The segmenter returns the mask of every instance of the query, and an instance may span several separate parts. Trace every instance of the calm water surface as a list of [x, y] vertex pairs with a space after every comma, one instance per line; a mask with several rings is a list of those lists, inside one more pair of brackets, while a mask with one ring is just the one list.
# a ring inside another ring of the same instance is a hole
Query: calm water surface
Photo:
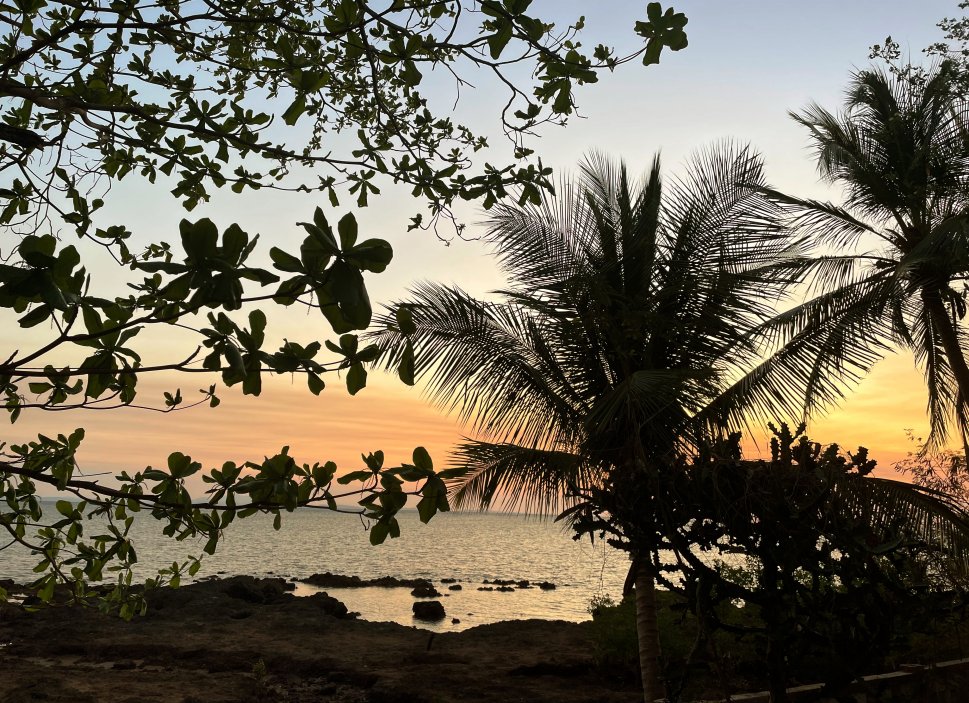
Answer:
[[[530, 517], [493, 513], [449, 513], [437, 515], [427, 526], [420, 523], [416, 511], [406, 509], [400, 514], [401, 536], [376, 547], [369, 545], [368, 534], [359, 517], [316, 510], [302, 510], [285, 515], [281, 531], [273, 531], [270, 518], [254, 516], [230, 525], [216, 555], [203, 558], [203, 566], [197, 577], [244, 574], [301, 578], [326, 571], [369, 578], [387, 576], [430, 579], [445, 596], [441, 598], [448, 618], [437, 626], [413, 620], [410, 588], [325, 589], [369, 621], [391, 621], [438, 630], [456, 630], [502, 620], [530, 618], [588, 620], [587, 606], [594, 595], [620, 596], [628, 565], [627, 556], [599, 542], [573, 541], [560, 525]], [[201, 549], [188, 542], [176, 542], [161, 535], [160, 525], [146, 516], [138, 516], [132, 533], [139, 556], [139, 576], [144, 578], [161, 566]], [[26, 552], [0, 551], [0, 577], [29, 581], [36, 559]], [[555, 582], [556, 590], [518, 589], [511, 593], [477, 591], [484, 580], [495, 578]], [[439, 580], [454, 577], [462, 586], [462, 591], [449, 591]], [[300, 584], [296, 594], [307, 594], [319, 589]]]

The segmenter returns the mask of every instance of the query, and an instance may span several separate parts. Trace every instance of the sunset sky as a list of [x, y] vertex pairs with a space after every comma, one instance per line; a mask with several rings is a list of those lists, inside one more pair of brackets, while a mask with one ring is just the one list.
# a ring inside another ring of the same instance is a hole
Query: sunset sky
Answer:
[[[870, 0], [793, 2], [773, 0], [701, 1], [677, 0], [673, 6], [689, 15], [689, 47], [678, 53], [664, 53], [660, 66], [627, 65], [575, 94], [582, 116], [563, 128], [548, 128], [531, 144], [556, 171], [570, 169], [591, 149], [624, 159], [632, 172], [644, 171], [656, 151], [661, 151], [666, 172], [673, 173], [692, 151], [724, 137], [749, 142], [765, 155], [768, 179], [781, 190], [807, 197], [838, 198], [838, 193], [818, 183], [805, 132], [786, 115], [815, 101], [832, 110], [840, 106], [852, 69], [867, 67], [869, 47], [891, 35], [918, 60], [923, 47], [942, 38], [935, 22], [959, 12], [956, 0]], [[136, 470], [149, 464], [163, 465], [168, 452], [178, 449], [210, 466], [274, 453], [286, 444], [300, 461], [335, 460], [344, 470], [358, 468], [360, 453], [382, 448], [393, 462], [408, 460], [413, 446], [425, 445], [439, 465], [445, 464], [449, 446], [459, 438], [463, 429], [429, 405], [419, 388], [407, 388], [394, 377], [372, 371], [368, 388], [352, 399], [332, 374], [321, 397], [309, 395], [301, 379], [279, 378], [265, 382], [265, 393], [256, 399], [225, 389], [221, 406], [165, 415], [143, 411], [27, 413], [4, 434], [15, 442], [85, 426], [89, 432], [81, 456], [85, 472]], [[501, 287], [501, 280], [482, 245], [470, 240], [444, 244], [428, 232], [406, 233], [409, 218], [420, 209], [406, 188], [396, 189], [389, 181], [368, 209], [357, 211], [362, 237], [381, 236], [393, 244], [396, 257], [387, 272], [367, 279], [374, 305], [403, 296], [409, 284], [422, 278], [456, 283], [476, 295]], [[811, 433], [818, 440], [854, 446], [864, 442], [886, 468], [910, 449], [904, 429], [925, 433], [925, 392], [910, 354], [898, 354], [883, 361], [841, 408], [812, 424]], [[262, 191], [241, 196], [221, 194], [189, 217], [210, 217], [223, 227], [233, 222], [262, 235], [262, 253], [272, 245], [296, 247], [303, 234], [295, 222], [309, 219], [318, 204], [336, 219], [353, 207], [351, 199], [335, 210], [315, 195], [286, 195]], [[123, 221], [143, 239], [177, 241], [177, 222], [186, 215], [167, 192], [131, 178], [115, 187], [108, 198], [108, 217]], [[587, 13], [586, 47], [603, 42], [630, 51], [641, 40], [632, 33], [633, 22], [644, 14], [645, 2], [616, 0], [593, 3], [547, 0], [533, 3], [534, 14], [565, 20]], [[455, 118], [489, 135], [494, 151], [486, 157], [496, 164], [509, 158], [497, 125], [503, 92], [482, 75], [477, 90], [463, 89]], [[301, 342], [328, 336], [322, 317], [288, 311], [270, 316], [270, 334]], [[162, 391], [180, 387], [188, 397], [202, 384], [200, 376], [167, 379], [156, 376], [141, 382], [142, 402], [159, 400]], [[32, 341], [5, 319], [0, 332], [0, 356]], [[154, 352], [170, 360], [192, 350], [158, 337]], [[446, 113], [454, 99], [454, 88], [441, 79], [432, 95]], [[482, 220], [483, 214], [470, 207], [457, 214], [470, 224]]]

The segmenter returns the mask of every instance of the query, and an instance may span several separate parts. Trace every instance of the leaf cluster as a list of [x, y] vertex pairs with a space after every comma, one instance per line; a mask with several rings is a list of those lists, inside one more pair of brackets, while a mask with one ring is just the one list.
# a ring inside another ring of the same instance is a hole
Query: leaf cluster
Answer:
[[[382, 2], [347, 0], [194, 3], [147, 0], [77, 3], [49, 0], [3, 5], [0, 42], [0, 168], [11, 174], [10, 185], [1, 191], [0, 223], [29, 230], [50, 214], [116, 248], [121, 246], [121, 230], [106, 228], [94, 236], [94, 217], [105, 202], [90, 194], [92, 185], [137, 175], [151, 183], [165, 182], [189, 210], [209, 199], [213, 189], [249, 190], [272, 188], [326, 193], [335, 208], [345, 193], [362, 208], [379, 192], [381, 175], [406, 184], [440, 216], [455, 199], [480, 199], [490, 206], [513, 186], [545, 189], [549, 172], [540, 162], [472, 168], [475, 153], [487, 146], [487, 139], [435, 109], [423, 87], [432, 72], [451, 74], [458, 91], [479, 74], [494, 76], [509, 96], [499, 119], [520, 160], [534, 154], [522, 141], [540, 122], [562, 122], [575, 112], [574, 88], [646, 52], [654, 63], [662, 47], [683, 48], [685, 18], [652, 2], [635, 31], [648, 39], [646, 47], [622, 58], [602, 44], [588, 57], [578, 38], [585, 24], [581, 18], [563, 29], [529, 11], [530, 0], [389, 0]], [[535, 67], [533, 86], [523, 85], [511, 75], [516, 64]], [[345, 149], [336, 149], [334, 135], [350, 136]]]
[[[65, 584], [71, 602], [94, 603], [105, 609], [118, 609], [125, 618], [145, 610], [144, 590], [131, 590], [138, 554], [130, 533], [138, 513], [144, 511], [163, 525], [163, 533], [176, 540], [195, 542], [205, 554], [213, 554], [226, 529], [235, 521], [258, 513], [274, 515], [274, 529], [281, 528], [284, 513], [308, 506], [358, 514], [372, 520], [369, 539], [375, 545], [400, 534], [395, 515], [415, 496], [422, 521], [427, 522], [438, 512], [449, 510], [444, 480], [453, 477], [453, 472], [436, 472], [424, 447], [414, 450], [414, 463], [393, 467], [383, 467], [383, 453], [378, 451], [362, 457], [368, 469], [339, 476], [335, 462], [297, 464], [284, 446], [280, 452], [259, 462], [226, 462], [220, 467], [203, 473], [201, 464], [179, 451], [169, 455], [166, 468], [148, 467], [141, 471], [116, 475], [114, 488], [85, 477], [78, 467], [76, 456], [85, 434], [80, 428], [68, 436], [39, 436], [36, 441], [0, 449], [0, 492], [3, 502], [0, 524], [13, 543], [32, 551], [38, 558], [34, 588], [42, 602], [52, 602], [57, 584]], [[200, 567], [201, 554], [167, 566], [145, 584], [148, 589], [167, 584], [177, 586], [183, 575], [194, 576]], [[56, 518], [46, 517], [36, 489], [44, 485], [54, 487], [74, 500], [59, 499], [55, 504]], [[188, 483], [198, 476], [208, 488], [203, 497], [193, 497]], [[342, 503], [348, 499], [356, 500], [356, 505]]]

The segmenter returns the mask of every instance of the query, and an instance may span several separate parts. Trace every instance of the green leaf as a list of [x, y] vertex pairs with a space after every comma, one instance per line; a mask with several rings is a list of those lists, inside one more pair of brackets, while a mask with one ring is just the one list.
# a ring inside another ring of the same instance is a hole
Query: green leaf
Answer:
[[428, 471], [433, 471], [433, 462], [428, 452], [423, 446], [419, 446], [413, 450], [413, 461], [414, 465], [421, 469]]
[[241, 354], [236, 346], [230, 341], [225, 344], [224, 351], [225, 357], [231, 371], [236, 377], [236, 381], [242, 378], [246, 372], [245, 365]]
[[342, 334], [339, 340], [339, 349], [342, 354], [348, 357], [353, 357], [356, 353], [359, 341], [357, 335], [353, 334]]
[[195, 472], [191, 471], [193, 462], [190, 457], [177, 451], [170, 454], [168, 458], [168, 467], [173, 478], [181, 478]]
[[382, 520], [376, 522], [371, 526], [369, 538], [370, 543], [375, 546], [383, 543], [390, 532], [390, 525]]
[[419, 85], [423, 77], [415, 62], [410, 60], [404, 62], [404, 67], [400, 74], [401, 78], [405, 84], [411, 87]]
[[314, 224], [302, 223], [307, 232], [325, 246], [332, 256], [339, 252], [339, 247], [328, 222], [321, 208], [317, 207], [314, 212]]
[[217, 253], [218, 239], [218, 228], [209, 218], [204, 218], [194, 223], [186, 219], [182, 219], [179, 226], [183, 248], [192, 260], [198, 261], [204, 258], [214, 257]]
[[317, 396], [325, 389], [325, 383], [321, 377], [317, 374], [312, 372], [307, 372], [307, 385], [310, 392]]
[[362, 455], [364, 462], [372, 472], [378, 472], [383, 466], [385, 456], [383, 451], [379, 450], [366, 455]]
[[285, 111], [283, 112], [282, 116], [285, 123], [290, 126], [293, 126], [306, 111], [306, 99], [304, 95], [298, 95]]
[[349, 250], [346, 255], [346, 260], [361, 269], [376, 273], [383, 272], [393, 257], [393, 249], [389, 243], [380, 239], [367, 239]]
[[436, 499], [429, 496], [423, 496], [417, 505], [420, 521], [425, 524], [427, 524], [437, 512], [436, 507]]
[[52, 310], [51, 305], [43, 304], [33, 307], [29, 312], [18, 319], [18, 324], [23, 328], [27, 329], [43, 322], [51, 316]]
[[352, 213], [348, 213], [341, 218], [338, 224], [338, 231], [340, 239], [341, 248], [345, 251], [350, 250], [354, 245], [356, 241], [358, 232], [358, 226], [355, 217]]
[[407, 385], [411, 386], [415, 385], [415, 362], [413, 346], [409, 338], [405, 342], [405, 346], [397, 371], [399, 378]]
[[261, 394], [261, 365], [257, 360], [251, 367], [247, 367], [247, 372], [242, 384], [243, 394], [257, 396]]
[[240, 261], [249, 242], [248, 234], [240, 228], [238, 224], [233, 223], [224, 231], [222, 239], [223, 243], [223, 255], [225, 259], [234, 264]]
[[[327, 290], [339, 305], [339, 315], [351, 328], [342, 330], [344, 332], [354, 329], [365, 329], [370, 325], [372, 310], [369, 298], [363, 278], [358, 270], [345, 262], [337, 260], [331, 268], [331, 282]], [[320, 296], [321, 309], [323, 306], [323, 296]], [[334, 331], [341, 332], [334, 325]]]
[[498, 59], [513, 35], [513, 24], [508, 20], [501, 20], [497, 31], [493, 34], [487, 37], [487, 41], [490, 53], [492, 59]]
[[269, 252], [275, 269], [283, 271], [298, 273], [304, 271], [303, 263], [300, 259], [276, 247], [272, 247]]
[[41, 601], [46, 603], [50, 602], [53, 597], [56, 580], [52, 574], [46, 578], [42, 587], [38, 590], [37, 595]]
[[406, 306], [399, 306], [395, 311], [395, 319], [400, 332], [405, 335], [410, 335], [416, 333], [417, 329], [413, 319], [413, 316], [410, 308]]
[[647, 44], [646, 49], [643, 55], [642, 64], [645, 66], [654, 65], [659, 63], [661, 54], [663, 47], [663, 43], [659, 40], [654, 38], [648, 41]]
[[351, 365], [346, 376], [346, 383], [349, 394], [354, 395], [366, 386], [367, 378], [367, 372], [363, 364], [358, 362]]
[[342, 476], [337, 479], [337, 484], [346, 485], [352, 482], [361, 481], [366, 481], [374, 477], [374, 472], [367, 470], [363, 470], [359, 471], [351, 472]]

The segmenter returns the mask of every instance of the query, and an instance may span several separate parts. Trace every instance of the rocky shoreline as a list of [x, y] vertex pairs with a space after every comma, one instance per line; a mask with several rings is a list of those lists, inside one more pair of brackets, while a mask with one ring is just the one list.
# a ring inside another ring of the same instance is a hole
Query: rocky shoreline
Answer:
[[[360, 621], [339, 600], [323, 592], [304, 597], [292, 596], [292, 582], [239, 576], [152, 592], [148, 614], [127, 623], [91, 608], [54, 606], [30, 612], [18, 603], [0, 604], [0, 700], [9, 703], [68, 703], [158, 701], [181, 703], [280, 702], [429, 703], [513, 701], [580, 703], [638, 701], [636, 683], [614, 681], [594, 668], [590, 624], [534, 620], [501, 622], [452, 633], [432, 633], [409, 626]], [[377, 579], [378, 583], [331, 574], [315, 576], [317, 587], [337, 588], [335, 578], [375, 585], [416, 588], [434, 584]]]
[[[314, 574], [308, 577], [291, 580], [318, 588], [341, 589], [376, 588], [410, 588], [410, 595], [417, 599], [412, 605], [413, 616], [419, 622], [433, 623], [447, 619], [447, 613], [443, 602], [438, 600], [425, 600], [446, 597], [451, 593], [464, 590], [464, 586], [455, 578], [442, 578], [437, 585], [429, 579], [421, 578], [410, 579], [385, 576], [374, 578], [363, 578], [327, 572]], [[533, 583], [522, 579], [486, 579], [475, 589], [480, 592], [495, 592], [506, 593], [518, 590], [537, 589], [544, 591], [556, 590], [556, 584], [546, 581]], [[457, 618], [451, 618], [452, 624], [460, 624], [461, 620]], [[442, 590], [438, 590], [438, 584]]]

